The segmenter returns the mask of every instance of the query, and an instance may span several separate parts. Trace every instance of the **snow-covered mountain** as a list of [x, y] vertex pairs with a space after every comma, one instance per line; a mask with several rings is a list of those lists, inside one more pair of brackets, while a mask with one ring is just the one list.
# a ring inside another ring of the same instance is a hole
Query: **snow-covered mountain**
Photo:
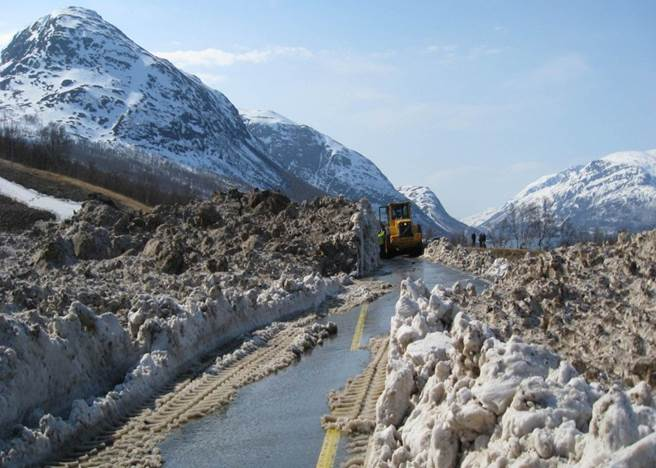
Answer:
[[467, 225], [474, 228], [478, 227], [491, 217], [491, 216], [499, 210], [496, 208], [488, 208], [482, 212], [463, 218], [462, 222]]
[[[355, 200], [365, 197], [378, 206], [408, 198], [396, 190], [393, 185], [374, 163], [358, 152], [347, 147], [309, 126], [296, 123], [289, 119], [272, 111], [254, 110], [242, 110], [243, 119], [251, 133], [258, 138], [270, 156], [286, 170], [328, 194], [339, 195]], [[437, 234], [443, 235], [447, 233], [420, 209], [415, 209], [415, 219], [426, 228], [430, 228]]]
[[429, 187], [423, 186], [409, 186], [398, 187], [398, 191], [413, 202], [439, 227], [445, 231], [455, 234], [462, 233], [469, 227], [449, 215], [436, 195]]
[[482, 224], [486, 227], [491, 227], [502, 220], [511, 204], [518, 206], [534, 205], [546, 200], [558, 220], [567, 220], [580, 229], [591, 230], [596, 228], [611, 232], [623, 229], [638, 231], [656, 227], [656, 150], [619, 152], [611, 154], [582, 166], [571, 168], [555, 174], [543, 177], [528, 185], [512, 200], [489, 216]]
[[184, 166], [210, 171], [245, 185], [266, 188], [278, 188], [288, 192], [301, 190], [316, 191], [292, 176], [270, 160], [245, 126], [237, 110], [223, 94], [206, 86], [197, 78], [178, 69], [166, 60], [157, 57], [139, 46], [93, 11], [77, 7], [69, 7], [45, 16], [15, 36], [0, 55], [0, 117], [15, 123], [35, 117], [44, 125], [54, 123], [63, 125], [69, 134], [93, 141], [132, 147], [144, 152], [157, 155]]
[[261, 141], [270, 155], [286, 169], [329, 194], [340, 195], [353, 199], [367, 197], [372, 201], [391, 201], [400, 197], [392, 184], [374, 163], [359, 153], [346, 147], [324, 134], [306, 125], [300, 125], [272, 111], [246, 110], [241, 113], [250, 132]]

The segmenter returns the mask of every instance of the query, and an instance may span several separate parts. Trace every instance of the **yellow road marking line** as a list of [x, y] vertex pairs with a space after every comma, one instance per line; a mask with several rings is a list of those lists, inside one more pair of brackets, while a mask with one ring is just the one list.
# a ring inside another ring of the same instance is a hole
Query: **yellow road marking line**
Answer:
[[337, 429], [331, 428], [326, 431], [319, 457], [316, 464], [316, 468], [332, 468], [335, 460], [338, 444], [342, 433]]
[[364, 329], [366, 318], [368, 311], [368, 303], [364, 303], [361, 308], [357, 323], [354, 332], [354, 334], [351, 346], [351, 351], [359, 350], [360, 344], [361, 339]]

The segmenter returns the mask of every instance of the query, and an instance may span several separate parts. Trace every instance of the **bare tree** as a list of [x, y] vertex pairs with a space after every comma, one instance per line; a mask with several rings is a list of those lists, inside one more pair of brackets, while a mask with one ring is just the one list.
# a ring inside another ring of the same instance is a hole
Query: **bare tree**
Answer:
[[506, 223], [508, 234], [511, 239], [515, 241], [515, 247], [519, 247], [521, 243], [521, 223], [519, 210], [515, 203], [510, 202], [506, 215], [503, 219]]
[[536, 246], [540, 249], [547, 247], [549, 243], [557, 234], [557, 225], [553, 214], [552, 205], [546, 199], [542, 199], [540, 203], [532, 206], [528, 210], [527, 218], [529, 223], [528, 230], [528, 244]]
[[569, 219], [565, 219], [559, 226], [559, 230], [560, 244], [566, 246], [572, 245], [577, 241], [579, 236], [575, 227]]

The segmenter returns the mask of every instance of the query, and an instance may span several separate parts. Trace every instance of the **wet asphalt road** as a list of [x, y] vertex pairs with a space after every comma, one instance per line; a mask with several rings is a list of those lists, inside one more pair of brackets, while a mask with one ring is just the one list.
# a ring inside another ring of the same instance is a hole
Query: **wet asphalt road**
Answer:
[[[368, 350], [349, 351], [360, 307], [358, 306], [345, 314], [326, 318], [338, 324], [338, 334], [305, 356], [296, 364], [239, 390], [237, 398], [228, 406], [207, 417], [190, 423], [172, 433], [160, 447], [167, 467], [314, 467], [321, 449], [324, 433], [320, 423], [321, 416], [329, 413], [327, 397], [330, 390], [342, 387], [348, 378], [357, 375], [369, 362]], [[398, 258], [386, 261], [377, 277], [396, 286], [391, 291], [370, 304], [361, 343], [365, 343], [372, 337], [388, 333], [400, 282], [405, 277], [422, 278], [430, 290], [435, 284], [450, 286], [457, 280], [472, 281], [480, 291], [484, 286], [483, 282], [461, 272], [424, 260]], [[334, 466], [338, 466], [345, 456], [343, 441], [339, 448]]]

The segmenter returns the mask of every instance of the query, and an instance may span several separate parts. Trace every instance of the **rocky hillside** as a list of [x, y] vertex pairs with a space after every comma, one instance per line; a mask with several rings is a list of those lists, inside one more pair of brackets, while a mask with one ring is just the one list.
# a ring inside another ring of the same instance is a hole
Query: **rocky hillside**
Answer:
[[[306, 181], [315, 187], [329, 194], [355, 200], [365, 197], [375, 205], [384, 205], [390, 202], [406, 199], [405, 195], [400, 193], [374, 163], [363, 155], [347, 147], [309, 126], [296, 123], [285, 117], [272, 111], [248, 110], [241, 113], [250, 132], [260, 140], [270, 156], [285, 169]], [[443, 229], [420, 207], [415, 210], [415, 219], [426, 228], [432, 229], [437, 234], [446, 234], [449, 230]]]
[[429, 187], [423, 186], [402, 186], [397, 188], [400, 193], [413, 202], [441, 229], [449, 233], [456, 234], [460, 234], [467, 230], [468, 226], [449, 215], [436, 195]]
[[197, 78], [181, 71], [166, 60], [158, 58], [135, 43], [93, 11], [76, 7], [70, 7], [47, 15], [16, 35], [2, 52], [0, 59], [0, 114], [13, 124], [38, 126], [53, 123], [61, 125], [71, 134], [77, 137], [113, 145], [125, 145], [185, 166], [209, 171], [240, 183], [244, 186], [281, 189], [289, 193], [316, 195], [317, 191], [290, 175], [269, 159], [243, 123], [237, 110], [223, 94], [206, 86]]
[[656, 227], [656, 149], [647, 151], [631, 151], [614, 153], [584, 165], [565, 170], [556, 174], [543, 177], [530, 184], [502, 208], [488, 215], [481, 223], [482, 227], [490, 228], [502, 220], [511, 205], [522, 206], [538, 204], [545, 200], [551, 205], [555, 218], [561, 221], [567, 220], [579, 229], [585, 230], [600, 229], [611, 232], [626, 229], [633, 231], [639, 231]]

